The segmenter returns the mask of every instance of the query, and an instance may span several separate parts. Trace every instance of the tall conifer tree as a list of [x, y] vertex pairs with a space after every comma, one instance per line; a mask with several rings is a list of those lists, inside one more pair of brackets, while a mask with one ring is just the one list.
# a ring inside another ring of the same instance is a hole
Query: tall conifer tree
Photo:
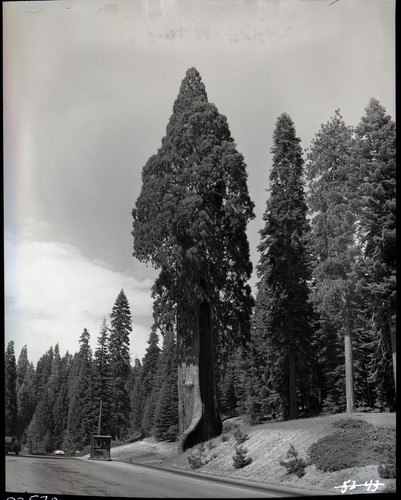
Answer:
[[[354, 205], [356, 187], [353, 181], [353, 160], [354, 134], [353, 129], [345, 124], [338, 109], [333, 118], [323, 125], [313, 140], [308, 156], [306, 172], [309, 183], [309, 206], [312, 216], [312, 244], [315, 260], [313, 275], [313, 300], [320, 319], [320, 351], [326, 353], [324, 357], [325, 363], [324, 377], [329, 388], [328, 397], [340, 404], [342, 396], [332, 394], [336, 387], [336, 378], [344, 379], [339, 371], [340, 367], [345, 376], [342, 392], [345, 396], [345, 407], [339, 406], [342, 411], [352, 412], [355, 408], [355, 368], [357, 364], [357, 342], [359, 299], [355, 286], [356, 280], [353, 270], [355, 263], [361, 254], [356, 234], [356, 219]], [[332, 370], [337, 371], [336, 376]]]
[[141, 432], [141, 434], [149, 436], [153, 429], [155, 407], [157, 402], [155, 396], [160, 388], [157, 384], [157, 374], [160, 358], [160, 348], [158, 345], [159, 338], [154, 329], [152, 329], [148, 341], [148, 346], [143, 361], [139, 381], [135, 388], [135, 393], [133, 399], [132, 421], [131, 425], [134, 432]]
[[248, 220], [253, 217], [253, 205], [248, 195], [244, 158], [238, 152], [231, 136], [226, 118], [220, 114], [215, 106], [208, 102], [205, 87], [197, 70], [191, 67], [182, 82], [162, 144], [157, 153], [150, 157], [143, 170], [141, 194], [133, 211], [134, 255], [142, 261], [151, 263], [161, 270], [156, 286], [166, 300], [174, 306], [176, 314], [178, 353], [179, 358], [178, 367], [180, 446], [184, 449], [220, 433], [222, 426], [216, 404], [214, 366], [213, 324], [218, 324], [223, 311], [229, 311], [227, 325], [236, 321], [236, 327], [223, 329], [234, 339], [249, 334], [249, 316], [252, 303], [248, 282], [252, 269], [249, 257], [249, 248], [245, 230]]
[[17, 397], [17, 368], [14, 347], [14, 341], [10, 341], [7, 346], [5, 354], [5, 430], [7, 435], [16, 436], [18, 428], [17, 423], [18, 410]]
[[28, 356], [27, 347], [28, 346], [24, 345], [21, 350], [20, 354], [18, 358], [17, 367], [17, 390], [19, 390], [22, 384], [26, 374], [29, 368], [29, 361]]
[[35, 407], [39, 402], [43, 395], [49, 378], [51, 373], [52, 364], [54, 353], [52, 345], [47, 352], [40, 357], [36, 365], [33, 381], [32, 392], [33, 403]]
[[36, 394], [36, 401], [37, 401], [32, 419], [27, 429], [27, 444], [31, 453], [37, 453], [42, 454], [52, 452], [53, 407], [54, 401], [49, 398], [48, 384], [51, 377], [54, 357], [54, 349], [51, 347], [38, 361], [33, 382], [32, 392]]
[[86, 445], [90, 443], [90, 433], [96, 429], [88, 428], [87, 422], [88, 417], [92, 415], [93, 408], [88, 408], [87, 403], [88, 393], [91, 393], [91, 385], [92, 379], [91, 374], [92, 352], [89, 344], [90, 336], [88, 331], [85, 327], [80, 337], [80, 350], [74, 357], [71, 368], [69, 380], [68, 397], [69, 402], [68, 406], [67, 425], [63, 446], [70, 453], [81, 450]]
[[130, 406], [130, 399], [128, 391], [128, 386], [131, 368], [130, 362], [129, 343], [129, 336], [132, 331], [132, 323], [130, 307], [126, 296], [124, 290], [121, 290], [117, 297], [110, 316], [109, 354], [110, 362], [110, 373], [112, 400], [111, 435], [115, 438], [124, 438], [129, 428]]
[[33, 388], [34, 370], [34, 366], [32, 362], [30, 362], [24, 377], [22, 384], [18, 390], [17, 398], [18, 406], [18, 431], [17, 435], [22, 442], [26, 443], [26, 431], [34, 413], [35, 409], [34, 400], [32, 396]]
[[109, 346], [109, 329], [107, 325], [106, 318], [104, 318], [101, 327], [98, 339], [98, 345], [94, 355], [94, 398], [96, 406], [100, 409], [100, 402], [101, 404], [101, 433], [106, 434], [110, 433], [112, 428], [113, 398], [113, 384], [111, 378], [111, 374]]
[[[264, 215], [265, 227], [260, 231], [261, 242], [258, 248], [261, 255], [257, 271], [260, 279], [256, 313], [265, 317], [262, 321], [266, 336], [270, 382], [279, 397], [278, 401], [272, 403], [285, 418], [296, 418], [298, 409], [297, 394], [297, 372], [302, 371], [302, 376], [307, 376], [310, 363], [310, 355], [312, 332], [312, 310], [309, 300], [308, 281], [311, 277], [306, 246], [306, 239], [309, 228], [306, 217], [307, 210], [303, 184], [303, 162], [300, 140], [296, 135], [294, 124], [288, 114], [284, 113], [277, 120], [273, 138], [273, 163], [270, 175], [270, 195]], [[268, 297], [268, 304], [260, 299]], [[268, 310], [263, 309], [267, 304]]]
[[17, 396], [18, 418], [17, 417], [18, 426], [17, 437], [23, 442], [25, 442], [25, 431], [30, 422], [33, 415], [34, 409], [32, 394], [32, 389], [34, 370], [33, 364], [29, 361], [27, 347], [26, 345], [22, 348], [18, 359], [17, 368]]
[[65, 436], [67, 426], [68, 408], [68, 383], [72, 362], [72, 355], [67, 351], [60, 361], [59, 372], [59, 377], [60, 379], [58, 392], [56, 395], [54, 405], [54, 421], [53, 419], [54, 426], [53, 430], [55, 441], [59, 444], [55, 445], [58, 447], [62, 446]]
[[356, 135], [355, 162], [358, 166], [355, 186], [358, 199], [357, 223], [363, 247], [364, 260], [358, 285], [365, 302], [367, 298], [370, 322], [370, 334], [373, 352], [371, 357], [370, 378], [374, 384], [383, 404], [394, 407], [394, 389], [396, 382], [396, 128], [394, 122], [377, 99], [372, 97], [359, 124], [355, 129]]
[[154, 418], [154, 431], [156, 439], [168, 441], [175, 441], [178, 434], [178, 402], [177, 379], [177, 347], [173, 330], [169, 330], [164, 334], [163, 343], [163, 348], [160, 357], [161, 358], [157, 375], [158, 375], [160, 388], [158, 392], [158, 399], [155, 407]]

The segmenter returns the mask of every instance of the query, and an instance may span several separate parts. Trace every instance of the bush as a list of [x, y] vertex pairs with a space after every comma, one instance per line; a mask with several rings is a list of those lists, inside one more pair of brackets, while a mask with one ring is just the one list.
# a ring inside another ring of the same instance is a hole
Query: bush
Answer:
[[225, 435], [222, 435], [221, 437], [221, 441], [224, 442], [228, 441], [230, 439], [229, 436]]
[[212, 441], [208, 441], [207, 446], [208, 450], [212, 450], [216, 446], [214, 442]]
[[334, 428], [345, 429], [358, 429], [366, 431], [372, 430], [374, 429], [373, 425], [363, 420], [353, 419], [338, 419], [340, 420], [336, 421], [332, 424]]
[[390, 464], [395, 463], [395, 429], [387, 428], [376, 428], [372, 425], [364, 421], [352, 419], [346, 420], [342, 419], [334, 424], [337, 430], [334, 433], [324, 437], [312, 445], [308, 451], [311, 463], [315, 463], [318, 470], [323, 471], [336, 471], [351, 467], [360, 467], [368, 465], [385, 464]]
[[240, 430], [239, 428], [235, 430], [234, 435], [236, 441], [238, 445], [239, 445], [245, 442], [249, 437], [248, 435], [243, 433], [241, 429]]
[[304, 459], [298, 457], [298, 453], [295, 449], [291, 443], [289, 450], [287, 452], [287, 456], [290, 460], [286, 461], [288, 462], [282, 461], [278, 462], [287, 469], [287, 474], [291, 474], [295, 473], [300, 479], [302, 477], [306, 474], [305, 469], [308, 465]]
[[190, 453], [188, 457], [188, 462], [191, 468], [192, 469], [196, 469], [200, 468], [208, 463], [209, 461], [206, 456], [206, 452], [205, 448], [204, 443], [202, 443]]
[[233, 462], [234, 468], [239, 469], [237, 468], [242, 468], [248, 465], [252, 462], [252, 458], [246, 456], [248, 451], [248, 450], [241, 445], [236, 445], [235, 450], [236, 453], [233, 457]]
[[205, 465], [202, 461], [202, 458], [200, 454], [192, 451], [188, 457], [188, 462], [192, 470], [193, 469], [197, 469]]
[[239, 428], [239, 424], [236, 422], [229, 421], [225, 421], [224, 423], [223, 421], [223, 426], [222, 433], [224, 434], [229, 432], [232, 430], [238, 429]]
[[378, 472], [380, 477], [386, 479], [395, 479], [396, 477], [396, 467], [395, 463], [391, 463], [393, 464], [385, 464], [387, 465], [380, 464], [378, 467]]

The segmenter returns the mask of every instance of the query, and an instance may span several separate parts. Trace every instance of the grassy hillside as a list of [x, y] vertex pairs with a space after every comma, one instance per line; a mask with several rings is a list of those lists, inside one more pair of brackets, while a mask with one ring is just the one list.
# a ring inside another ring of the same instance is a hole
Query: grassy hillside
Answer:
[[[246, 425], [240, 417], [224, 422], [223, 434], [203, 445], [179, 454], [177, 448], [177, 443], [161, 443], [148, 438], [138, 442], [117, 447], [112, 449], [112, 460], [117, 460], [157, 465], [185, 470], [195, 470], [202, 473], [275, 484], [288, 485], [341, 494], [340, 490], [334, 488], [349, 480], [354, 481], [358, 484], [377, 480], [385, 485], [379, 487], [378, 491], [395, 491], [395, 479], [385, 479], [379, 476], [378, 466], [395, 460], [388, 455], [395, 452], [395, 432], [396, 420], [395, 413], [355, 413], [353, 414], [341, 414], [283, 422], [270, 422], [255, 426]], [[287, 468], [280, 462], [288, 462], [287, 452], [292, 444], [298, 455], [297, 460], [305, 460], [306, 464], [302, 478], [293, 473], [287, 473]], [[248, 438], [241, 444], [246, 450], [245, 458], [252, 458], [251, 463], [243, 468], [234, 468], [233, 461], [237, 439], [241, 435]], [[315, 464], [308, 464], [310, 458], [308, 451], [312, 445], [323, 438], [327, 438], [316, 447], [315, 455], [320, 457], [319, 467], [327, 465], [328, 471], [318, 470]], [[366, 487], [360, 487], [350, 492], [355, 493], [366, 493]], [[341, 470], [332, 470], [344, 466]], [[348, 468], [348, 464], [356, 465]]]

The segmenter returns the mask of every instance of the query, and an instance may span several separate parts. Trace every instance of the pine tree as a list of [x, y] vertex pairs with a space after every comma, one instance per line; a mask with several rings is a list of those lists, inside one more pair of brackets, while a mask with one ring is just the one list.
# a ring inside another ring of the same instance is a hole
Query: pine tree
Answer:
[[64, 439], [63, 446], [68, 453], [72, 454], [76, 451], [81, 449], [90, 442], [90, 433], [95, 430], [94, 425], [95, 416], [93, 406], [88, 407], [88, 393], [91, 394], [91, 381], [92, 383], [91, 370], [92, 352], [89, 344], [90, 336], [88, 331], [85, 327], [79, 339], [80, 345], [80, 349], [73, 359], [68, 384], [68, 403], [67, 426]]
[[26, 431], [35, 411], [35, 406], [33, 396], [32, 397], [34, 374], [35, 370], [32, 362], [30, 362], [22, 383], [17, 393], [18, 413], [18, 430], [17, 435], [22, 443], [26, 443]]
[[131, 367], [131, 371], [128, 384], [127, 383], [127, 388], [131, 398], [132, 395], [134, 391], [134, 389], [137, 384], [138, 379], [139, 379], [142, 367], [140, 360], [136, 357], [135, 356], [134, 362], [134, 366]]
[[155, 408], [154, 417], [154, 433], [157, 440], [175, 441], [178, 434], [178, 400], [177, 377], [177, 347], [173, 330], [169, 330], [164, 334], [163, 343], [163, 348], [160, 357], [161, 358], [157, 375], [158, 381], [160, 388], [158, 392], [158, 400]]
[[272, 298], [267, 295], [267, 288], [264, 283], [266, 278], [262, 276], [260, 281], [256, 284], [258, 289], [255, 308], [252, 320], [251, 336], [248, 348], [248, 362], [246, 366], [246, 378], [244, 382], [245, 389], [244, 408], [251, 424], [256, 424], [261, 422], [263, 417], [272, 414], [275, 418], [275, 404], [276, 398], [272, 398], [273, 393], [270, 381], [270, 374], [269, 370], [270, 362], [268, 356], [268, 333], [266, 327], [268, 319], [268, 312], [271, 307]]
[[17, 368], [14, 347], [14, 341], [9, 341], [5, 354], [5, 431], [7, 436], [16, 436], [18, 428], [17, 423], [18, 410], [17, 399]]
[[[354, 264], [361, 253], [356, 238], [355, 213], [351, 202], [355, 194], [352, 180], [352, 153], [354, 141], [352, 128], [345, 124], [338, 109], [329, 123], [323, 124], [313, 141], [309, 152], [306, 171], [309, 182], [309, 207], [312, 214], [312, 239], [311, 246], [314, 250], [315, 262], [313, 273], [313, 301], [320, 320], [320, 329], [318, 341], [320, 352], [326, 352], [321, 361], [325, 361], [326, 387], [331, 387], [327, 394], [330, 400], [339, 401], [339, 396], [332, 396], [336, 386], [335, 381], [339, 366], [344, 366], [345, 382], [345, 395], [346, 411], [351, 413], [355, 409], [354, 386], [355, 348], [357, 324], [358, 298], [355, 288], [355, 278], [352, 272]], [[339, 357], [340, 351], [339, 342], [343, 342], [343, 362]]]
[[139, 359], [135, 358], [128, 386], [130, 390], [130, 406], [131, 410], [130, 415], [130, 433], [135, 437], [142, 435], [141, 426], [142, 415], [141, 402], [141, 387], [142, 369], [142, 365]]
[[18, 360], [17, 367], [17, 402], [18, 414], [17, 421], [18, 425], [17, 436], [21, 442], [25, 442], [25, 431], [31, 420], [34, 410], [32, 395], [32, 389], [34, 370], [33, 364], [29, 361], [27, 347], [25, 344], [21, 350]]
[[56, 425], [55, 403], [60, 393], [63, 381], [62, 379], [61, 364], [61, 358], [58, 344], [55, 345], [51, 373], [46, 386], [46, 396], [49, 403], [48, 410], [48, 429], [50, 433], [49, 447], [51, 451], [60, 447], [63, 440], [63, 429]]
[[269, 309], [263, 312], [266, 316], [264, 323], [268, 353], [270, 383], [279, 396], [282, 414], [286, 418], [296, 418], [298, 409], [297, 392], [297, 370], [303, 369], [306, 374], [309, 362], [312, 333], [312, 311], [309, 299], [308, 281], [311, 277], [306, 246], [306, 239], [309, 228], [306, 217], [307, 210], [303, 185], [303, 161], [300, 140], [296, 135], [294, 125], [288, 114], [284, 113], [278, 118], [273, 136], [273, 164], [270, 176], [270, 194], [264, 216], [265, 226], [260, 232], [261, 242], [258, 248], [261, 255], [257, 271], [260, 279], [259, 292], [270, 298]]
[[55, 446], [55, 448], [60, 448], [64, 440], [67, 427], [68, 413], [68, 380], [69, 380], [73, 357], [68, 352], [61, 358], [58, 373], [59, 375], [58, 392], [55, 396], [54, 407], [53, 412], [54, 416], [53, 421], [53, 435]]
[[27, 347], [28, 346], [24, 345], [21, 350], [20, 354], [18, 358], [17, 367], [17, 391], [19, 390], [22, 385], [24, 379], [27, 372], [29, 368], [30, 363], [29, 363]]
[[42, 398], [45, 391], [46, 386], [51, 373], [52, 364], [54, 353], [52, 345], [47, 352], [40, 357], [38, 361], [35, 369], [33, 381], [32, 392], [33, 403], [35, 408]]
[[101, 410], [101, 433], [108, 434], [111, 430], [112, 426], [113, 400], [113, 386], [110, 373], [109, 335], [109, 329], [107, 325], [106, 318], [104, 318], [102, 323], [98, 340], [98, 346], [95, 351], [94, 360], [94, 403], [100, 407], [100, 402], [102, 403]]
[[[249, 247], [245, 231], [248, 220], [253, 217], [253, 205], [248, 196], [245, 165], [242, 155], [238, 152], [231, 136], [226, 118], [208, 101], [204, 85], [196, 68], [190, 68], [182, 82], [164, 138], [157, 154], [150, 157], [143, 170], [143, 185], [133, 213], [134, 254], [139, 260], [150, 263], [161, 270], [155, 288], [162, 299], [173, 306], [176, 317], [179, 373], [178, 377], [179, 395], [180, 447], [184, 449], [220, 433], [222, 426], [216, 404], [214, 369], [213, 335], [222, 315], [227, 312], [227, 324], [222, 338], [228, 343], [227, 335], [232, 335], [231, 342], [235, 342], [235, 335], [246, 336], [252, 302], [248, 282], [252, 269], [249, 257]], [[234, 328], [233, 317], [238, 324]]]
[[[154, 420], [154, 414], [156, 402], [154, 391], [156, 383], [156, 379], [160, 358], [160, 348], [158, 345], [158, 336], [153, 328], [149, 336], [148, 345], [145, 355], [143, 359], [140, 379], [136, 391], [133, 402], [132, 421], [131, 426], [134, 432], [140, 431], [143, 435], [149, 436], [152, 432]], [[157, 391], [161, 388], [157, 386]]]
[[47, 394], [45, 394], [36, 407], [33, 417], [27, 429], [27, 445], [31, 454], [49, 454], [53, 449], [50, 429], [51, 423], [50, 411], [51, 409], [51, 403], [48, 399]]
[[110, 373], [112, 401], [111, 434], [114, 438], [121, 438], [125, 437], [129, 428], [130, 412], [130, 399], [128, 391], [128, 385], [131, 369], [129, 347], [129, 336], [132, 331], [132, 322], [129, 304], [123, 289], [121, 290], [116, 300], [110, 315], [111, 322], [110, 327], [109, 345]]
[[51, 377], [54, 357], [55, 357], [55, 350], [51, 347], [38, 361], [32, 385], [32, 391], [36, 396], [36, 401], [35, 410], [26, 432], [26, 440], [30, 453], [41, 454], [50, 453], [53, 449], [52, 433], [53, 423], [53, 409], [54, 399], [50, 399], [50, 395], [48, 389], [48, 384]]
[[357, 209], [359, 235], [362, 241], [364, 260], [361, 266], [358, 287], [368, 304], [370, 322], [371, 354], [370, 379], [380, 394], [379, 399], [384, 405], [394, 407], [394, 393], [396, 381], [396, 213], [396, 131], [395, 124], [384, 108], [376, 99], [372, 98], [365, 110], [365, 114], [355, 130], [356, 134], [355, 162], [359, 167], [356, 178], [356, 192], [359, 203]]

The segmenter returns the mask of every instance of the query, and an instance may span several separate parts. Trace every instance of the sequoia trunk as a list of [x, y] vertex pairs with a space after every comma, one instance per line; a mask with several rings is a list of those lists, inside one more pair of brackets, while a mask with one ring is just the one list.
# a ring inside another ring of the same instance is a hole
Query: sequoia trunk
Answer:
[[205, 301], [200, 304], [196, 314], [191, 316], [187, 313], [181, 312], [177, 318], [177, 328], [179, 348], [178, 379], [178, 386], [179, 406], [178, 410], [180, 439], [179, 444], [180, 450], [184, 451], [200, 442], [205, 441], [220, 434], [222, 429], [222, 424], [217, 406], [215, 387], [213, 343], [211, 319], [211, 308], [209, 302]]

